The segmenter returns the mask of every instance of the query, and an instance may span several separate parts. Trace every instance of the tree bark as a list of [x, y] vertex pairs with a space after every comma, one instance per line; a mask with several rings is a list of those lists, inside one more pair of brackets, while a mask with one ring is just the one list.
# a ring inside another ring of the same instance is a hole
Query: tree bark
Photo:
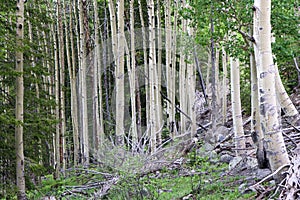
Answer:
[[[270, 167], [273, 172], [281, 166], [289, 163], [290, 162], [284, 141], [283, 139], [281, 125], [279, 112], [277, 103], [275, 86], [276, 82], [276, 71], [273, 59], [271, 45], [271, 25], [270, 21], [271, 15], [271, 0], [255, 0], [254, 4], [255, 10], [254, 14], [255, 18], [254, 23], [255, 43], [257, 50], [255, 55], [256, 59], [259, 83], [260, 115], [261, 122], [264, 135], [264, 145], [266, 149]], [[278, 175], [275, 179], [279, 180], [283, 178]]]
[[132, 144], [132, 148], [134, 152], [137, 151], [138, 140], [137, 125], [137, 121], [136, 102], [136, 61], [135, 54], [136, 56], [135, 47], [135, 34], [134, 15], [134, 0], [130, 0], [130, 48], [131, 48], [130, 52], [131, 62], [131, 66], [128, 66], [129, 70], [130, 68], [129, 75], [130, 87], [131, 107], [131, 115], [132, 122], [131, 120]]
[[124, 55], [125, 47], [124, 20], [124, 0], [118, 0], [117, 3], [117, 17], [118, 21], [117, 28], [117, 55], [116, 60], [117, 64], [115, 70], [115, 84], [116, 90], [115, 88], [116, 94], [116, 126], [115, 130], [116, 136], [116, 144], [122, 146], [124, 143], [124, 137], [125, 133], [124, 126], [124, 111], [125, 107], [124, 96], [124, 80], [125, 76], [124, 71]]
[[78, 0], [79, 22], [79, 33], [80, 39], [79, 43], [80, 47], [80, 51], [79, 58], [80, 56], [79, 73], [79, 110], [81, 123], [80, 123], [82, 127], [80, 131], [81, 140], [82, 156], [82, 162], [84, 166], [88, 166], [89, 164], [89, 139], [88, 126], [87, 95], [87, 91], [86, 82], [87, 78], [86, 73], [87, 72], [86, 65], [87, 65], [86, 60], [87, 53], [86, 46], [86, 36], [84, 26], [84, 6], [85, 0]]
[[223, 75], [223, 89], [222, 106], [222, 115], [223, 123], [224, 125], [227, 121], [227, 55], [224, 47], [222, 47], [222, 59]]
[[[232, 108], [233, 126], [235, 142], [235, 147], [238, 149], [245, 149], [246, 145], [245, 144], [245, 137], [243, 127], [243, 123], [241, 110], [240, 89], [240, 72], [239, 61], [233, 58], [230, 58], [231, 70], [231, 96]], [[236, 155], [245, 155], [246, 152], [242, 150], [236, 150]]]
[[18, 193], [18, 199], [21, 200], [26, 199], [25, 186], [25, 178], [24, 163], [25, 165], [24, 156], [24, 143], [23, 139], [24, 107], [24, 91], [23, 68], [23, 49], [24, 27], [24, 1], [17, 1], [17, 7], [16, 14], [17, 20], [16, 27], [17, 25], [16, 36], [16, 45], [17, 49], [15, 53], [16, 65], [16, 72], [19, 73], [16, 79], [16, 97], [15, 114], [16, 118], [15, 133], [15, 138], [16, 160], [16, 181]]

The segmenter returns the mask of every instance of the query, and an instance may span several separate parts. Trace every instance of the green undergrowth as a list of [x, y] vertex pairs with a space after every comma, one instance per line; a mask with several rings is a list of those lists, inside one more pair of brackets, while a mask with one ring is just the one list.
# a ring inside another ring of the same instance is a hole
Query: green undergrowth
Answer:
[[[218, 162], [211, 163], [208, 158], [197, 157], [192, 153], [185, 158], [185, 162], [180, 165], [172, 165], [142, 176], [138, 174], [131, 174], [124, 172], [115, 173], [119, 178], [116, 184], [112, 185], [108, 193], [101, 199], [114, 200], [119, 200], [130, 199], [134, 200], [147, 199], [160, 199], [164, 200], [175, 199], [181, 199], [187, 197], [186, 199], [201, 199], [205, 200], [212, 199], [253, 199], [254, 195], [253, 193], [243, 195], [238, 192], [238, 187], [243, 181], [244, 177], [238, 176], [229, 176], [226, 172], [229, 165]], [[77, 193], [75, 188], [78, 186], [82, 186], [97, 182], [105, 181], [103, 174], [91, 173], [97, 171], [104, 172], [105, 168], [94, 168], [82, 172], [78, 171], [69, 172], [64, 179], [54, 180], [51, 175], [45, 177], [42, 182], [42, 186], [38, 187], [34, 190], [27, 193], [29, 199], [40, 199], [46, 196], [54, 196], [60, 199], [86, 199], [93, 198], [94, 193], [100, 188], [88, 188]], [[106, 171], [105, 173], [113, 174], [113, 171]]]

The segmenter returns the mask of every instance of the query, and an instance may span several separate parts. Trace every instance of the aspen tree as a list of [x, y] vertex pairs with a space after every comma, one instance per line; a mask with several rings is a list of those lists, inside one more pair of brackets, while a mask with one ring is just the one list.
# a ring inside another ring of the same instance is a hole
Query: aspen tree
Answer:
[[65, 75], [64, 77], [65, 69], [65, 65], [64, 60], [65, 62], [64, 45], [64, 34], [63, 29], [62, 8], [62, 2], [59, 0], [57, 2], [57, 13], [58, 33], [58, 43], [59, 51], [58, 49], [59, 57], [59, 99], [59, 120], [59, 125], [60, 131], [59, 129], [60, 135], [61, 144], [60, 151], [60, 155], [62, 163], [61, 162], [63, 172], [65, 172], [66, 167], [66, 163], [65, 136], [65, 131], [66, 127], [65, 120], [65, 98], [64, 89]]
[[263, 168], [267, 167], [267, 163], [263, 143], [264, 136], [261, 127], [260, 117], [259, 110], [259, 99], [258, 86], [257, 67], [256, 69], [257, 64], [256, 64], [254, 56], [254, 52], [251, 52], [250, 59], [251, 79], [251, 133], [252, 139], [255, 144], [257, 148], [256, 155], [258, 163], [259, 168]]
[[83, 154], [83, 165], [89, 165], [89, 144], [88, 123], [87, 105], [87, 101], [86, 72], [86, 64], [87, 66], [86, 59], [86, 34], [84, 34], [84, 6], [85, 0], [78, 0], [79, 23], [79, 33], [80, 55], [79, 76], [79, 97], [80, 95], [79, 102], [79, 110], [82, 128], [81, 129], [81, 146]]
[[[148, 60], [147, 45], [146, 33], [142, 7], [141, 0], [138, 0], [139, 8], [139, 12], [141, 23], [142, 36], [143, 44], [143, 54], [144, 66], [145, 80], [144, 78], [145, 84], [146, 103], [146, 121], [149, 122], [150, 118], [150, 109], [149, 90], [149, 83], [148, 79], [149, 75], [148, 68], [149, 68], [147, 60]], [[147, 133], [150, 129], [150, 123], [147, 123]]]
[[[74, 150], [73, 154], [73, 158], [74, 166], [77, 166], [79, 162], [79, 145], [78, 124], [78, 100], [76, 86], [76, 69], [75, 65], [76, 63], [75, 59], [76, 55], [74, 48], [74, 44], [73, 25], [73, 14], [71, 11], [69, 21], [70, 38], [71, 54], [71, 58], [70, 60], [69, 43], [68, 41], [69, 39], [68, 35], [66, 38], [66, 48], [68, 67], [70, 81], [71, 99], [71, 116], [72, 122], [73, 140]], [[75, 7], [75, 2], [70, 2], [69, 7]], [[65, 31], [67, 34], [67, 19], [65, 22]], [[67, 11], [65, 9], [64, 11], [64, 15], [66, 16], [65, 12]], [[73, 8], [73, 12], [77, 9]]]
[[[54, 85], [55, 105], [55, 117], [58, 122], [59, 120], [59, 61], [58, 52], [59, 54], [58, 47], [58, 43], [54, 28], [53, 29], [53, 37], [54, 57], [54, 81]], [[55, 129], [54, 148], [55, 162], [54, 160], [55, 168], [54, 177], [55, 179], [59, 179], [60, 177], [60, 170], [61, 164], [60, 159], [61, 161], [60, 154], [60, 130], [59, 123], [57, 123]]]
[[156, 107], [155, 94], [156, 86], [155, 82], [157, 77], [156, 65], [156, 61], [155, 36], [155, 17], [154, 6], [154, 2], [153, 0], [149, 0], [148, 2], [148, 6], [149, 30], [149, 86], [150, 92], [149, 90], [150, 108], [150, 121], [149, 119], [150, 127], [150, 149], [153, 154], [156, 150], [156, 132], [157, 122], [156, 113], [157, 115]]
[[300, 118], [299, 113], [297, 109], [289, 97], [289, 96], [285, 89], [280, 77], [278, 69], [277, 64], [275, 64], [275, 80], [276, 92], [279, 103], [285, 114], [285, 117], [289, 117], [289, 119], [294, 126], [299, 126], [300, 124]]
[[[271, 15], [271, 0], [255, 0], [254, 5], [254, 27], [255, 49], [255, 54], [258, 74], [260, 107], [260, 115], [263, 133], [264, 133], [264, 145], [266, 149], [267, 157], [269, 161], [271, 170], [274, 171], [283, 165], [287, 164], [290, 162], [282, 134], [281, 125], [279, 117], [280, 117], [277, 103], [275, 85], [276, 81], [275, 72], [275, 66], [273, 61], [271, 45], [271, 25], [270, 21]], [[281, 178], [278, 174], [277, 181]]]
[[105, 0], [104, 14], [103, 33], [104, 34], [100, 34], [102, 46], [102, 56], [104, 70], [103, 68], [104, 75], [104, 79], [105, 95], [106, 110], [107, 120], [110, 121], [111, 121], [111, 117], [109, 101], [109, 87], [107, 73], [107, 60], [108, 60], [107, 55], [107, 51], [108, 47], [107, 42], [108, 26], [107, 23], [108, 19], [107, 14], [107, 7], [106, 2]]
[[217, 82], [216, 77], [216, 57], [215, 50], [214, 31], [214, 7], [211, 2], [211, 7], [210, 26], [211, 36], [210, 40], [210, 44], [211, 50], [210, 48], [211, 54], [211, 95], [212, 93], [211, 100], [211, 105], [212, 111], [211, 115], [212, 127], [213, 134], [214, 133], [216, 129], [218, 112], [217, 107], [217, 90], [216, 86]]
[[[187, 110], [187, 98], [186, 87], [187, 89], [186, 76], [187, 65], [186, 62], [186, 54], [184, 46], [184, 40], [185, 39], [181, 40], [182, 44], [180, 47], [180, 59], [179, 64], [180, 62], [179, 73], [179, 93], [180, 107], [183, 112], [188, 113]], [[180, 131], [182, 135], [186, 130], [186, 116], [182, 113], [180, 113]], [[183, 37], [185, 37], [187, 33], [187, 20], [183, 18], [181, 19], [182, 29], [182, 33]], [[182, 3], [183, 5], [181, 6], [185, 7], [187, 6], [185, 0], [183, 0]]]
[[225, 124], [227, 120], [227, 55], [224, 47], [222, 47], [222, 60], [223, 76], [223, 82], [222, 80], [223, 87], [222, 85], [223, 90], [222, 105], [222, 112], [223, 120], [223, 124]]
[[124, 23], [124, 0], [118, 0], [117, 3], [117, 22], [118, 20], [117, 27], [117, 49], [116, 62], [115, 75], [116, 107], [116, 126], [115, 130], [116, 134], [116, 144], [119, 145], [123, 145], [124, 143], [124, 136], [125, 132], [124, 127], [124, 111], [125, 107], [124, 103], [124, 75], [125, 77], [124, 70], [124, 58], [125, 44]]
[[[161, 130], [161, 128], [163, 125], [163, 115], [161, 99], [161, 94], [162, 76], [162, 37], [161, 18], [161, 10], [160, 5], [161, 1], [159, 0], [157, 0], [156, 3], [157, 8], [156, 9], [156, 21], [157, 27], [156, 25], [157, 41], [157, 75], [156, 94], [157, 113], [156, 118], [157, 116], [157, 130]], [[161, 145], [162, 143], [162, 138], [161, 131], [158, 131], [157, 136], [157, 145]]]
[[[233, 126], [235, 143], [235, 147], [238, 149], [245, 149], [246, 145], [245, 144], [245, 137], [243, 128], [243, 124], [241, 108], [240, 91], [240, 67], [239, 60], [235, 59], [231, 57], [230, 60], [230, 68], [231, 76], [230, 74], [231, 80], [231, 98], [232, 108]], [[246, 151], [240, 150], [236, 150], [236, 155], [244, 155]]]
[[99, 146], [102, 146], [104, 138], [103, 120], [102, 107], [102, 94], [101, 73], [101, 61], [100, 54], [99, 33], [99, 26], [98, 7], [97, 0], [93, 0], [94, 12], [94, 31], [95, 43], [93, 67], [93, 124], [94, 146], [94, 150], [98, 159], [99, 150]]
[[22, 200], [26, 199], [25, 186], [25, 172], [24, 166], [25, 162], [24, 157], [24, 148], [23, 131], [23, 127], [24, 117], [23, 119], [24, 111], [24, 91], [23, 68], [23, 62], [24, 64], [23, 55], [23, 51], [24, 25], [24, 1], [17, 1], [17, 7], [16, 14], [17, 20], [16, 24], [17, 28], [16, 33], [16, 45], [17, 49], [15, 53], [16, 65], [16, 70], [19, 74], [16, 79], [16, 97], [15, 114], [17, 122], [15, 126], [15, 137], [16, 159], [16, 181], [18, 193], [18, 199]]
[[[194, 108], [195, 106], [195, 101], [196, 87], [195, 60], [192, 56], [190, 56], [195, 54], [193, 54], [194, 48], [193, 50], [188, 53], [190, 53], [188, 57], [187, 57], [189, 61], [190, 61], [194, 60], [194, 62], [188, 63], [187, 66], [187, 77], [188, 95], [187, 94], [188, 102], [188, 113], [190, 117], [190, 127], [191, 137], [193, 137], [196, 133], [197, 129], [196, 122], [196, 113]], [[188, 20], [187, 29], [188, 36], [192, 36], [194, 32], [193, 28], [191, 27], [190, 26], [190, 20]]]
[[136, 151], [138, 142], [137, 126], [137, 122], [136, 117], [137, 117], [136, 108], [136, 69], [135, 67], [136, 63], [135, 54], [136, 56], [135, 47], [135, 36], [134, 17], [134, 0], [130, 0], [130, 50], [131, 66], [128, 66], [129, 72], [130, 89], [131, 105], [131, 115], [132, 113], [131, 119], [132, 119], [131, 123], [132, 141], [132, 145], [133, 151]]
[[171, 102], [167, 101], [167, 110], [168, 124], [170, 133], [170, 137], [173, 138], [174, 136], [175, 120], [174, 103], [176, 102], [172, 102], [173, 99], [172, 92], [176, 92], [171, 90], [174, 88], [172, 87], [173, 79], [173, 71], [172, 67], [176, 67], [172, 65], [172, 33], [171, 12], [171, 4], [170, 0], [165, 0], [165, 31], [166, 39], [165, 37], [166, 65], [166, 79], [167, 95]]
[[177, 128], [175, 116], [176, 112], [175, 106], [176, 108], [176, 102], [175, 100], [177, 87], [176, 86], [176, 78], [177, 80], [176, 74], [176, 70], [177, 54], [176, 56], [177, 50], [177, 35], [178, 17], [179, 1], [176, 1], [172, 7], [174, 8], [173, 20], [173, 25], [171, 25], [172, 29], [171, 34], [171, 61], [170, 87], [170, 95], [169, 97], [171, 101], [172, 116], [171, 117], [172, 120], [171, 125], [171, 130], [173, 130], [173, 136], [177, 135]]

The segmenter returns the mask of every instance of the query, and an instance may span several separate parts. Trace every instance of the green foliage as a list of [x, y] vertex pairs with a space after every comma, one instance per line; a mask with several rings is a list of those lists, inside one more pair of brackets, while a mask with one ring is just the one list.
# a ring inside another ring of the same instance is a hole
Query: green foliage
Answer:
[[[50, 146], [46, 144], [51, 144], [51, 140], [55, 121], [50, 109], [55, 106], [55, 102], [48, 97], [50, 97], [48, 88], [50, 85], [45, 82], [46, 78], [51, 73], [51, 69], [47, 69], [46, 62], [50, 64], [51, 62], [49, 54], [53, 46], [48, 42], [49, 34], [49, 27], [48, 25], [51, 21], [49, 7], [41, 6], [50, 2], [43, 0], [36, 0], [34, 1], [28, 1], [25, 5], [25, 10], [24, 35], [23, 46], [20, 50], [24, 52], [24, 71], [23, 75], [24, 79], [24, 123], [21, 124], [24, 128], [24, 141], [26, 184], [26, 188], [34, 188], [36, 183], [31, 182], [33, 179], [37, 179], [49, 169]], [[3, 181], [0, 187], [0, 191], [6, 191], [6, 197], [10, 192], [12, 196], [15, 191], [10, 189], [15, 183], [15, 150], [14, 137], [15, 131], [14, 126], [21, 122], [15, 121], [15, 79], [22, 74], [15, 71], [15, 51], [17, 50], [15, 46], [16, 28], [16, 17], [15, 15], [16, 3], [12, 1], [6, 2], [1, 1], [0, 17], [0, 42], [1, 46], [0, 53], [0, 129], [0, 161], [1, 163], [0, 176]], [[28, 21], [32, 25], [33, 39], [31, 42], [29, 38]], [[41, 34], [43, 30], [45, 35]], [[43, 165], [38, 164], [41, 161]], [[46, 47], [49, 52], [46, 52]], [[1, 193], [0, 197], [3, 197]]]

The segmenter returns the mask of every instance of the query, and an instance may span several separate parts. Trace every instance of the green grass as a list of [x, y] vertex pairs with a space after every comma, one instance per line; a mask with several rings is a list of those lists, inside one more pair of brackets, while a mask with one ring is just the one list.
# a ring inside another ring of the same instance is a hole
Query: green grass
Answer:
[[[255, 194], [253, 193], [242, 195], [238, 192], [238, 187], [245, 177], [233, 176], [228, 176], [225, 172], [228, 168], [228, 164], [211, 163], [208, 158], [202, 158], [198, 157], [193, 154], [189, 154], [186, 159], [189, 160], [177, 169], [169, 169], [166, 167], [157, 172], [152, 173], [144, 176], [135, 175], [123, 172], [119, 174], [120, 178], [117, 184], [112, 187], [104, 198], [110, 200], [119, 200], [130, 199], [134, 200], [149, 199], [162, 200], [179, 199], [192, 193], [193, 198], [198, 200], [231, 199], [253, 199]], [[44, 178], [40, 187], [28, 192], [28, 199], [39, 199], [44, 196], [54, 196], [63, 200], [66, 199], [87, 199], [88, 197], [92, 197], [97, 188], [84, 191], [84, 194], [62, 196], [70, 186], [83, 185], [90, 181], [94, 182], [99, 181], [104, 181], [102, 175], [83, 173], [74, 173], [72, 174], [68, 174], [68, 177], [60, 180], [54, 180], [51, 175]], [[103, 172], [104, 168], [94, 169]]]

